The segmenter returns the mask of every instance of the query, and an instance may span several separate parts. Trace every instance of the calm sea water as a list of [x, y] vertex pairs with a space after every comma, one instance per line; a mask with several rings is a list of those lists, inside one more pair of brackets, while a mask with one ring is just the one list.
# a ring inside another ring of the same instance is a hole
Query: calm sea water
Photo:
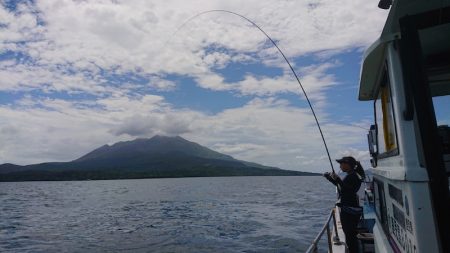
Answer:
[[335, 200], [334, 187], [321, 177], [227, 177], [222, 178], [195, 178], [52, 182], [24, 182], [0, 183], [0, 252], [303, 252], [308, 246], [322, 226]]

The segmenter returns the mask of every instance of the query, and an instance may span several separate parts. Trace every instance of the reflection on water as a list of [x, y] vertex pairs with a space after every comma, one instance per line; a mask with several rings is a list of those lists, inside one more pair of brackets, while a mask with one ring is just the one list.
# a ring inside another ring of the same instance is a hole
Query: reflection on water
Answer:
[[153, 252], [302, 252], [307, 248], [323, 224], [334, 202], [335, 196], [333, 187], [321, 177], [232, 177], [230, 178], [196, 178], [54, 182], [25, 182], [0, 184], [0, 252], [7, 252]]

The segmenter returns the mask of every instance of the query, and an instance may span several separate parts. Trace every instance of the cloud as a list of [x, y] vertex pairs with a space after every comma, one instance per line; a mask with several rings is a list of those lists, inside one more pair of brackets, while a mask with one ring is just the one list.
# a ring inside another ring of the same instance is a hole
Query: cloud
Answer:
[[[30, 56], [42, 66], [70, 64], [81, 67], [94, 64], [104, 70], [120, 69], [125, 72], [140, 69], [149, 74], [167, 73], [190, 74], [203, 70], [222, 66], [232, 59], [229, 55], [217, 53], [205, 55], [197, 53], [208, 46], [215, 45], [237, 53], [259, 52], [263, 57], [265, 51], [274, 56], [274, 47], [268, 47], [265, 36], [243, 19], [228, 13], [207, 13], [186, 23], [172, 38], [172, 33], [190, 17], [207, 10], [226, 8], [244, 15], [263, 27], [278, 43], [288, 56], [293, 57], [308, 53], [326, 50], [342, 50], [351, 47], [366, 46], [377, 37], [386, 14], [362, 1], [346, 1], [337, 3], [332, 1], [289, 1], [277, 3], [276, 9], [270, 1], [251, 1], [244, 4], [234, 1], [225, 4], [218, 0], [214, 1], [188, 3], [176, 1], [168, 2], [163, 5], [152, 1], [38, 1], [35, 6], [22, 4], [19, 13], [8, 12], [3, 7], [1, 13], [5, 18], [7, 25], [1, 29], [3, 46], [10, 47], [12, 42], [21, 42], [15, 45], [24, 53]], [[38, 23], [39, 18], [44, 22]]]
[[96, 103], [101, 106], [107, 111], [114, 112], [131, 112], [136, 113], [145, 114], [154, 110], [158, 110], [161, 108], [167, 107], [168, 105], [164, 103], [164, 98], [160, 96], [154, 95], [145, 95], [137, 98], [124, 96], [118, 97], [110, 97], [102, 99], [97, 99]]
[[[198, 85], [203, 88], [218, 91], [231, 91], [240, 95], [251, 96], [273, 96], [278, 94], [293, 93], [299, 94], [304, 97], [303, 92], [291, 71], [286, 71], [284, 75], [271, 77], [269, 76], [257, 76], [250, 74], [245, 75], [243, 80], [236, 82], [226, 82], [223, 76], [211, 72], [199, 74], [195, 78]], [[327, 72], [331, 69], [341, 65], [337, 62], [333, 63], [328, 62], [322, 64], [312, 65], [301, 68], [297, 71], [301, 84], [308, 96], [310, 100], [316, 100], [317, 105], [323, 106], [325, 101], [324, 91], [334, 85], [338, 84], [334, 75]]]
[[230, 61], [232, 57], [228, 54], [221, 52], [215, 52], [208, 54], [203, 58], [204, 63], [206, 64], [212, 68], [220, 69], [225, 67], [228, 62], [230, 62]]
[[[323, 147], [309, 109], [293, 107], [289, 101], [279, 99], [279, 95], [299, 92], [299, 87], [280, 55], [263, 34], [241, 18], [228, 13], [210, 12], [185, 23], [189, 18], [204, 11], [218, 9], [234, 11], [251, 19], [266, 31], [292, 61], [308, 94], [315, 104], [333, 154], [340, 154], [349, 151], [359, 156], [360, 132], [356, 128], [330, 122], [330, 116], [324, 111], [327, 101], [326, 90], [339, 83], [333, 70], [341, 65], [333, 57], [350, 49], [365, 47], [377, 37], [387, 13], [363, 1], [286, 1], [276, 2], [263, 0], [237, 1], [167, 1], [163, 4], [159, 1], [136, 0], [124, 1], [76, 1], [62, 0], [19, 3], [15, 11], [0, 5], [0, 92], [8, 97], [8, 102], [0, 102], [0, 162], [14, 162], [22, 164], [49, 161], [65, 161], [74, 159], [103, 144], [140, 137], [149, 137], [154, 134], [179, 135], [242, 159], [290, 169], [319, 170], [327, 166]], [[234, 106], [211, 115], [169, 103], [163, 95], [176, 91], [179, 84], [173, 76], [193, 79], [199, 88], [246, 97], [251, 100], [241, 106]], [[220, 71], [235, 63], [246, 64], [262, 63], [268, 68], [282, 70], [280, 75], [244, 73], [240, 81], [229, 81]], [[299, 65], [304, 55], [314, 56], [315, 62]]]
[[192, 123], [198, 115], [196, 112], [183, 111], [177, 112], [171, 111], [167, 111], [163, 113], [159, 112], [153, 112], [149, 115], [144, 115], [134, 114], [133, 116], [126, 118], [121, 122], [117, 124], [118, 125], [109, 131], [117, 136], [124, 135], [135, 137], [149, 137], [156, 135], [176, 136], [188, 133], [192, 131]]
[[[51, 92], [88, 93], [103, 97], [111, 92], [127, 93], [142, 87], [142, 83], [131, 83], [131, 86], [119, 88], [109, 82], [115, 77], [137, 74], [147, 81], [148, 87], [157, 91], [171, 91], [177, 86], [167, 74], [194, 77], [200, 87], [221, 91], [231, 91], [246, 95], [270, 96], [278, 93], [297, 92], [298, 88], [281, 56], [262, 33], [247, 21], [235, 15], [222, 12], [211, 12], [189, 19], [202, 12], [217, 9], [234, 11], [251, 19], [269, 33], [290, 59], [306, 54], [316, 53], [321, 60], [340, 51], [368, 45], [378, 34], [386, 14], [362, 1], [346, 1], [338, 3], [331, 1], [290, 1], [277, 3], [276, 9], [270, 1], [250, 1], [243, 4], [237, 1], [230, 1], [225, 4], [221, 1], [198, 1], [187, 3], [180, 1], [171, 1], [162, 5], [157, 1], [40, 1], [33, 3], [18, 4], [17, 11], [7, 10], [3, 5], [0, 12], [4, 25], [0, 27], [0, 52], [12, 52], [23, 55], [15, 61], [0, 61], [1, 90], [12, 91], [40, 90], [47, 93]], [[242, 81], [237, 83], [226, 83], [217, 70], [237, 62], [261, 62], [270, 67], [283, 68], [286, 74], [276, 77], [246, 75]], [[301, 79], [310, 94], [335, 84], [334, 76], [326, 73], [327, 64], [320, 63], [316, 66], [293, 66], [300, 70], [309, 68], [312, 72], [304, 72]], [[313, 96], [323, 101], [323, 94], [319, 92]]]
[[[73, 109], [69, 106], [64, 112], [52, 110], [21, 108], [22, 109], [2, 106], [0, 109], [2, 116], [1, 133], [0, 138], [4, 146], [1, 149], [1, 162], [13, 162], [21, 164], [50, 161], [61, 161], [70, 160], [82, 154], [84, 148], [89, 148], [92, 143], [100, 139], [104, 139], [104, 127], [101, 126], [106, 123], [101, 115], [86, 111]], [[96, 117], [95, 121], [90, 119], [83, 112]], [[5, 133], [4, 129], [14, 129], [14, 132]]]
[[[329, 166], [324, 147], [310, 110], [294, 107], [287, 101], [270, 98], [271, 99], [254, 99], [243, 107], [226, 110], [216, 115], [197, 120], [196, 124], [210, 127], [200, 128], [185, 135], [194, 140], [236, 157], [236, 158], [284, 168], [312, 171], [325, 171]], [[323, 121], [322, 127], [332, 148], [330, 153], [334, 157], [339, 157], [341, 150], [346, 150], [348, 146], [353, 146], [365, 139], [365, 135], [361, 135], [361, 129], [337, 124], [333, 124]]]
[[158, 91], [171, 91], [175, 89], [176, 87], [176, 83], [172, 81], [163, 79], [163, 78], [155, 76], [151, 77], [149, 79], [148, 85]]
[[26, 41], [36, 41], [41, 39], [41, 34], [46, 30], [42, 27], [38, 23], [37, 17], [35, 13], [35, 7], [31, 5], [27, 4], [19, 5], [17, 12], [8, 11], [3, 5], [0, 9], [0, 39], [3, 43], [0, 44], [0, 53], [6, 50], [17, 49], [14, 43], [20, 43]]
[[[13, 65], [13, 61], [8, 61], [0, 64], [0, 74], [2, 77], [0, 80], [0, 91], [25, 91], [38, 90], [46, 93], [55, 92], [81, 93], [98, 94], [109, 93], [102, 83], [103, 81], [100, 76], [92, 77], [92, 72], [71, 72], [70, 69], [57, 67], [46, 67], [34, 65], [17, 63]], [[113, 90], [115, 88], [108, 88], [109, 90]]]

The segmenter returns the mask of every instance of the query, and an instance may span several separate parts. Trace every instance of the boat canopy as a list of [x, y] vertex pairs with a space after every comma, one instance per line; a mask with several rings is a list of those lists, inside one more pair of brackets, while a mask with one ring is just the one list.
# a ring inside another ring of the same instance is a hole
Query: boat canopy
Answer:
[[371, 45], [366, 51], [364, 56], [362, 66], [360, 78], [359, 100], [365, 101], [370, 100], [374, 100], [377, 96], [376, 92], [377, 90], [377, 85], [381, 76], [381, 69], [383, 65], [385, 48], [387, 43], [380, 38]]
[[[411, 1], [407, 3], [399, 4], [399, 2], [405, 2], [405, 0], [396, 0], [393, 4], [382, 33], [379, 39], [372, 44], [365, 52], [361, 69], [359, 95], [359, 100], [367, 101], [376, 99], [377, 95], [378, 87], [381, 77], [381, 71], [384, 65], [385, 53], [386, 47], [390, 41], [401, 39], [399, 19], [407, 15], [413, 15], [435, 10], [443, 10], [448, 11], [448, 6], [450, 6], [450, 0]], [[450, 38], [450, 24], [443, 24], [430, 27], [419, 31], [419, 36], [421, 44], [424, 62], [425, 63], [431, 90], [432, 96], [450, 95], [450, 66], [447, 64], [442, 65], [444, 58], [450, 57], [450, 53], [448, 45]]]

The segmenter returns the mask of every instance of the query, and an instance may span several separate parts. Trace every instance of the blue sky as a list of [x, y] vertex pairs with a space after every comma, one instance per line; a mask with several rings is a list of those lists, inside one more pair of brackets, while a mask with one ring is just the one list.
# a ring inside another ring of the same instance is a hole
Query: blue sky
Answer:
[[357, 101], [359, 74], [363, 52], [379, 35], [388, 13], [365, 1], [256, 1], [182, 1], [70, 1], [0, 1], [0, 142], [0, 163], [26, 164], [51, 161], [71, 161], [99, 146], [137, 138], [149, 138], [156, 134], [172, 136], [180, 136], [236, 158], [287, 169], [322, 172], [329, 169], [325, 151], [313, 118], [298, 84], [281, 56], [260, 31], [241, 18], [228, 13], [212, 12], [190, 19], [199, 13], [210, 10], [222, 9], [236, 12], [254, 21], [274, 39], [293, 65], [318, 115], [333, 158], [351, 154], [367, 164], [366, 131], [372, 120], [371, 103]]

